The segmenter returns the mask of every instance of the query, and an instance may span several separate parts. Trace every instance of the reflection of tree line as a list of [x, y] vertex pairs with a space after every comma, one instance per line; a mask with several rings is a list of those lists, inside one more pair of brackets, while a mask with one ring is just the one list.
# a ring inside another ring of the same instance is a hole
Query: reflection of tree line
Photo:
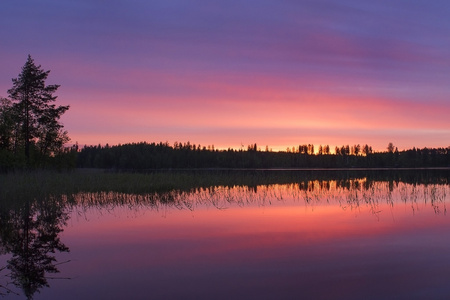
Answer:
[[323, 180], [309, 180], [285, 184], [214, 186], [193, 188], [189, 190], [176, 190], [138, 194], [115, 192], [78, 193], [72, 196], [73, 203], [77, 205], [77, 209], [100, 208], [110, 210], [119, 207], [128, 207], [134, 210], [138, 210], [142, 208], [154, 210], [163, 210], [172, 208], [193, 210], [197, 207], [211, 206], [222, 209], [234, 206], [247, 206], [252, 205], [263, 206], [275, 204], [275, 202], [292, 201], [310, 206], [325, 204], [337, 204], [343, 209], [357, 210], [367, 206], [373, 213], [379, 212], [379, 207], [384, 204], [392, 206], [397, 203], [403, 203], [411, 206], [414, 213], [422, 206], [430, 205], [436, 213], [446, 213], [446, 199], [450, 191], [450, 186], [446, 183], [430, 183], [426, 184], [410, 183], [392, 180], [386, 181], [376, 181], [360, 178], [358, 179]]
[[9, 283], [0, 283], [0, 292], [7, 293], [14, 292], [11, 285], [21, 289], [25, 296], [29, 299], [33, 298], [34, 294], [44, 287], [48, 287], [49, 274], [59, 273], [57, 265], [62, 262], [57, 262], [54, 254], [56, 251], [63, 252], [68, 252], [69, 248], [62, 243], [59, 236], [68, 218], [65, 205], [61, 201], [54, 199], [49, 199], [45, 201], [25, 201], [21, 203], [17, 203], [14, 207], [1, 207], [0, 212], [0, 253], [5, 255], [8, 254], [12, 256], [8, 261], [7, 269], [10, 271], [5, 278], [8, 278]]
[[[414, 213], [424, 206], [430, 205], [435, 213], [446, 213], [446, 200], [450, 192], [448, 171], [428, 171], [409, 172], [374, 172], [370, 171], [324, 172], [311, 171], [243, 172], [226, 171], [220, 174], [212, 172], [207, 177], [204, 173], [171, 178], [183, 178], [178, 182], [173, 182], [165, 188], [145, 188], [136, 192], [128, 190], [124, 191], [119, 187], [110, 191], [101, 188], [96, 191], [88, 191], [61, 193], [57, 196], [40, 194], [38, 200], [34, 197], [16, 197], [17, 201], [4, 201], [0, 203], [0, 254], [12, 256], [8, 261], [7, 270], [0, 267], [0, 274], [8, 271], [9, 284], [0, 282], [0, 295], [15, 291], [10, 287], [15, 286], [21, 289], [26, 297], [30, 298], [42, 288], [48, 286], [49, 275], [58, 272], [58, 264], [63, 262], [56, 262], [55, 252], [68, 252], [69, 248], [62, 243], [59, 236], [72, 210], [103, 209], [112, 210], [125, 207], [137, 211], [144, 209], [156, 210], [177, 209], [194, 210], [198, 207], [210, 206], [221, 209], [237, 206], [267, 206], [289, 201], [310, 207], [325, 204], [337, 204], [344, 210], [358, 210], [365, 208], [375, 214], [379, 214], [381, 205], [403, 203], [410, 206]], [[115, 183], [122, 174], [114, 174]], [[202, 181], [198, 178], [209, 178]]]
[[351, 180], [364, 178], [368, 181], [384, 181], [430, 184], [434, 183], [445, 184], [450, 183], [450, 169], [438, 170], [399, 170], [395, 169], [373, 170], [345, 170], [335, 169], [333, 170], [206, 170], [159, 171], [136, 173], [106, 172], [99, 170], [79, 170], [72, 172], [55, 173], [49, 172], [37, 172], [0, 174], [0, 197], [3, 203], [8, 202], [16, 202], [20, 199], [28, 199], [32, 197], [43, 199], [48, 195], [70, 195], [82, 192], [89, 192], [108, 191], [132, 194], [147, 194], [177, 190], [188, 191], [198, 188], [207, 188], [213, 186], [223, 186], [227, 187], [240, 186], [247, 186], [251, 187], [265, 185], [300, 183], [317, 180], [322, 181], [338, 180], [345, 184]]

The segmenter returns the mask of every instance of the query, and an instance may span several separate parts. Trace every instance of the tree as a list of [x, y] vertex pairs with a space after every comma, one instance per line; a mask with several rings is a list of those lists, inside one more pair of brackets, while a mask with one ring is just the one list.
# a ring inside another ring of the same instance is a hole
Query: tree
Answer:
[[313, 155], [314, 153], [314, 145], [312, 144], [308, 144], [308, 147], [307, 154]]
[[26, 64], [22, 67], [22, 71], [17, 78], [12, 79], [13, 87], [7, 91], [12, 102], [12, 117], [14, 121], [14, 126], [17, 130], [14, 139], [14, 151], [23, 150], [28, 164], [30, 161], [30, 149], [36, 150], [41, 156], [51, 156], [62, 150], [64, 144], [68, 142], [69, 138], [66, 131], [63, 130], [63, 125], [59, 123], [59, 119], [69, 108], [69, 106], [56, 106], [54, 103], [58, 97], [54, 95], [60, 85], [46, 85], [45, 83], [50, 71], [44, 71], [39, 64], [37, 67], [29, 54]]
[[341, 147], [340, 149], [337, 145], [335, 148], [335, 154], [338, 155], [342, 155], [341, 152]]
[[361, 147], [360, 144], [358, 144], [354, 146], [354, 153], [357, 157], [359, 155], [361, 151]]
[[387, 147], [387, 150], [389, 153], [393, 153], [395, 149], [395, 148], [392, 142], [390, 142]]
[[12, 102], [8, 99], [4, 98], [0, 98], [0, 150], [11, 150], [12, 146], [13, 139], [14, 133], [14, 126], [12, 106]]
[[372, 149], [369, 145], [365, 144], [362, 149], [362, 151], [363, 155], [368, 156], [370, 153], [371, 155]]

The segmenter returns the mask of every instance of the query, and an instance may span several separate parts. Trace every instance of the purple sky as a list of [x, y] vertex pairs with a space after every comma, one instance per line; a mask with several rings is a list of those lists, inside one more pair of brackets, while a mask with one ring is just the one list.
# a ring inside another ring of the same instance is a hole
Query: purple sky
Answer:
[[252, 143], [276, 149], [311, 143], [336, 145], [366, 143], [382, 151], [390, 141], [400, 149], [416, 147], [448, 147], [450, 143], [450, 3], [445, 1], [139, 1], [48, 1], [2, 0], [0, 7], [0, 96], [6, 96], [13, 77], [17, 77], [29, 53], [44, 69], [51, 70], [48, 84], [60, 84], [58, 103], [72, 106], [62, 120], [73, 142], [84, 144], [111, 144], [146, 141], [190, 142], [203, 145], [214, 144], [217, 148], [238, 147]]

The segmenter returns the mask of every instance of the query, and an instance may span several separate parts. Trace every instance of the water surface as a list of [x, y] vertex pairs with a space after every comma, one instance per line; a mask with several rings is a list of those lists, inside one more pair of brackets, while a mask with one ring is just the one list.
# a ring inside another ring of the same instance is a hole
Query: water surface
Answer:
[[240, 183], [134, 194], [114, 191], [83, 192], [44, 199], [32, 199], [14, 207], [3, 207], [1, 215], [1, 265], [5, 267], [1, 272], [0, 290], [6, 299], [175, 299], [448, 299], [450, 292], [450, 222], [446, 212], [450, 193], [448, 172], [423, 176], [419, 170], [416, 174], [367, 176], [358, 173], [343, 177], [331, 174], [324, 177], [298, 172], [288, 180], [271, 180], [259, 185], [257, 178], [250, 186]]

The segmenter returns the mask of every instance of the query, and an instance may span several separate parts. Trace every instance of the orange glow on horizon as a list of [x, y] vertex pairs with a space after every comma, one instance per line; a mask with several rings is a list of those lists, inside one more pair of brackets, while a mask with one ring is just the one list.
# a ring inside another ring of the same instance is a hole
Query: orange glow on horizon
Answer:
[[[450, 113], [450, 107], [438, 99], [432, 103], [412, 102], [393, 97], [389, 98], [363, 93], [354, 93], [350, 91], [330, 92], [286, 84], [287, 79], [264, 76], [242, 77], [242, 83], [235, 79], [232, 74], [212, 74], [206, 79], [201, 75], [186, 76], [129, 70], [128, 75], [132, 84], [136, 85], [136, 92], [132, 94], [118, 88], [113, 91], [100, 90], [84, 94], [79, 90], [62, 90], [61, 98], [68, 103], [77, 102], [62, 119], [73, 143], [77, 142], [81, 145], [112, 145], [139, 142], [188, 142], [203, 146], [214, 145], [215, 149], [239, 149], [255, 143], [263, 150], [267, 147], [275, 151], [281, 151], [304, 144], [329, 145], [331, 150], [344, 145], [368, 144], [376, 151], [384, 151], [388, 143], [392, 142], [401, 150], [416, 147], [448, 147], [444, 143], [450, 136], [450, 124], [447, 117]], [[167, 90], [156, 92], [144, 88], [146, 82], [151, 82], [157, 78]], [[330, 82], [326, 82], [325, 89], [334, 85]], [[120, 80], [112, 79], [120, 86]], [[188, 94], [182, 91], [187, 88]], [[140, 79], [135, 82], [131, 78]]]
[[[266, 146], [275, 151], [285, 151], [287, 147], [296, 147], [302, 144], [329, 145], [332, 150], [343, 145], [368, 144], [378, 151], [384, 151], [389, 141], [399, 146], [400, 150], [415, 147], [447, 147], [441, 139], [433, 142], [423, 141], [419, 144], [409, 142], [405, 143], [400, 139], [408, 139], [417, 134], [426, 136], [431, 131], [444, 137], [450, 134], [450, 130], [438, 129], [447, 125], [441, 121], [445, 118], [438, 116], [432, 121], [401, 117], [400, 113], [404, 104], [390, 105], [390, 110], [386, 111], [387, 104], [382, 101], [371, 99], [348, 101], [344, 104], [342, 99], [316, 96], [314, 101], [280, 102], [257, 104], [244, 101], [222, 101], [211, 103], [199, 101], [178, 107], [176, 99], [165, 99], [159, 101], [173, 107], [152, 108], [150, 103], [146, 109], [145, 100], [137, 101], [142, 103], [134, 107], [132, 102], [126, 107], [102, 109], [103, 101], [91, 106], [92, 110], [88, 111], [75, 107], [63, 118], [73, 142], [90, 145], [107, 144], [113, 145], [145, 141], [150, 142], [187, 142], [204, 145], [214, 145], [216, 149], [239, 148], [256, 143], [264, 150]], [[447, 107], [437, 106], [430, 114], [442, 115], [450, 113]], [[426, 110], [421, 104], [414, 107], [409, 107], [415, 116]], [[70, 119], [70, 113], [85, 115], [83, 123]], [[376, 132], [395, 133], [398, 137], [387, 137]], [[370, 118], [370, 114], [380, 115], [380, 118]], [[102, 115], [97, 114], [101, 109]]]

